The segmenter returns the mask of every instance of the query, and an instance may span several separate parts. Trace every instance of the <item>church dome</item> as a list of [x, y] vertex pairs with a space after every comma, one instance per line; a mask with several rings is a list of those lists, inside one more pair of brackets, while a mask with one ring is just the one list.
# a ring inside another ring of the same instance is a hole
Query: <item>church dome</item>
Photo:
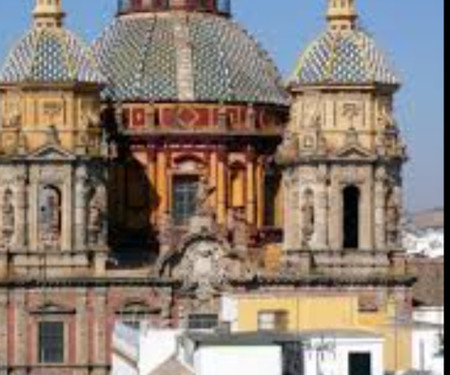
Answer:
[[0, 82], [8, 84], [27, 82], [42, 83], [69, 83], [73, 82], [92, 83], [101, 83], [103, 79], [95, 61], [95, 58], [89, 47], [84, 44], [71, 32], [59, 27], [53, 28], [34, 28], [25, 35], [15, 46], [9, 54], [0, 73]]
[[328, 23], [328, 30], [322, 34], [306, 48], [297, 65], [291, 83], [301, 85], [351, 85], [380, 84], [398, 86], [400, 82], [384, 53], [378, 48], [374, 40], [363, 30], [357, 24], [357, 15], [353, 0], [338, 1], [334, 0], [329, 0], [329, 6], [327, 15]]
[[108, 87], [103, 95], [116, 100], [131, 101], [171, 102], [175, 101], [194, 102], [254, 103], [286, 105], [288, 101], [287, 93], [283, 87], [279, 73], [265, 51], [238, 24], [228, 17], [224, 9], [205, 11], [156, 11], [152, 8], [148, 11], [142, 10], [138, 12], [122, 12], [102, 34], [95, 44], [94, 48], [102, 71], [108, 81]]
[[342, 33], [326, 32], [313, 42], [305, 51], [301, 57], [294, 75], [294, 83], [305, 85], [322, 84], [376, 84], [399, 85], [399, 80], [388, 62], [383, 52], [379, 50], [371, 37], [361, 30], [354, 30], [349, 32]]

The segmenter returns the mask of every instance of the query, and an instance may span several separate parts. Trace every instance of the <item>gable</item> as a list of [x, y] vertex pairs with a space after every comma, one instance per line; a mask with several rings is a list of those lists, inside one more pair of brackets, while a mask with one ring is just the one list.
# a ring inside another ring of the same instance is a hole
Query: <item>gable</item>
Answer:
[[367, 159], [372, 157], [373, 156], [369, 150], [357, 144], [354, 145], [349, 145], [344, 147], [337, 151], [337, 156], [341, 158], [352, 159]]
[[68, 151], [57, 145], [47, 145], [40, 148], [29, 155], [28, 158], [33, 160], [37, 160], [48, 161], [48, 160], [55, 161], [70, 161], [75, 159], [75, 155]]

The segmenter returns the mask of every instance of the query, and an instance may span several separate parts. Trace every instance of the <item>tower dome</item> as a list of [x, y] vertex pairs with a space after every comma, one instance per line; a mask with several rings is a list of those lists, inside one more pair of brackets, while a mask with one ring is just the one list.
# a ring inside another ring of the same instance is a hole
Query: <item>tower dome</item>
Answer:
[[397, 86], [401, 83], [385, 55], [377, 46], [373, 38], [357, 24], [358, 17], [353, 0], [328, 0], [329, 4], [327, 13], [328, 29], [324, 32], [307, 47], [301, 56], [291, 80], [291, 85], [332, 85], [353, 84], [357, 85], [378, 84]]
[[90, 48], [86, 45], [75, 35], [63, 27], [64, 12], [62, 10], [60, 0], [53, 0], [49, 1], [37, 0], [33, 15], [34, 20], [33, 27], [19, 41], [9, 53], [0, 72], [0, 82], [6, 84], [29, 83], [67, 83], [71, 82], [94, 83], [102, 83], [103, 79], [95, 61], [95, 57]]
[[229, 17], [229, 0], [210, 1], [164, 0], [159, 1], [137, 0], [120, 2], [118, 16], [96, 42], [94, 48], [102, 71], [108, 80], [108, 87], [105, 94], [115, 100], [167, 102], [179, 101], [190, 102], [214, 102], [259, 103], [281, 105], [287, 104], [287, 94], [282, 86], [280, 76], [267, 54], [248, 33]]

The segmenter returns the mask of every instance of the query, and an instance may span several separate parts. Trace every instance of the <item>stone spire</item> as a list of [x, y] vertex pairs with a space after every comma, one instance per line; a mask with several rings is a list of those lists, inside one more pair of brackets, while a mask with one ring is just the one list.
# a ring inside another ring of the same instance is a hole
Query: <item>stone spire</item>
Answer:
[[36, 5], [33, 12], [34, 24], [35, 28], [54, 28], [61, 27], [62, 25], [65, 14], [62, 9], [61, 0], [36, 0]]
[[327, 18], [330, 30], [337, 32], [346, 31], [355, 29], [356, 21], [358, 17], [355, 7], [355, 0], [328, 0], [328, 5]]

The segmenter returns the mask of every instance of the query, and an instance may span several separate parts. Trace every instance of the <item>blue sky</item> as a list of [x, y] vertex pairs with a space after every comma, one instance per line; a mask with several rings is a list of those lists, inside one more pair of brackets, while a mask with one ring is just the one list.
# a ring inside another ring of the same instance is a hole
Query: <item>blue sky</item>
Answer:
[[[411, 158], [405, 171], [406, 204], [409, 210], [419, 210], [443, 205], [443, 29], [444, 0], [357, 0], [363, 26], [374, 35], [380, 47], [387, 52], [404, 84], [396, 99], [397, 115]], [[233, 0], [234, 15], [261, 43], [269, 52], [283, 74], [288, 75], [294, 67], [300, 52], [314, 36], [323, 29], [326, 0]], [[67, 25], [87, 40], [93, 40], [109, 22], [116, 9], [116, 0], [63, 0], [64, 7], [68, 14]], [[0, 57], [3, 59], [9, 48], [28, 26], [33, 0], [0, 0]]]

